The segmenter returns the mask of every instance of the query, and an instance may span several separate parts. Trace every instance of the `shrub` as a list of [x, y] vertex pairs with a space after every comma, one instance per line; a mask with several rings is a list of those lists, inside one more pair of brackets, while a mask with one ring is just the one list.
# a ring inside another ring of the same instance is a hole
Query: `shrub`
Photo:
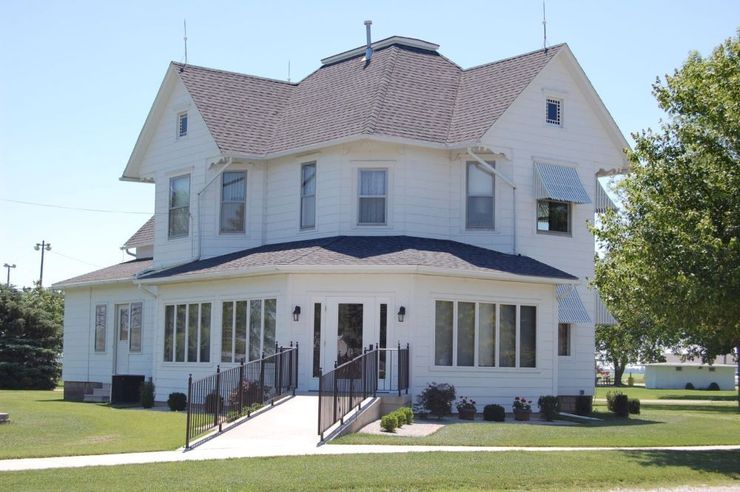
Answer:
[[412, 409], [413, 414], [417, 417], [421, 419], [427, 419], [428, 417], [428, 412], [424, 406], [420, 403], [419, 404], [418, 402], [413, 404]]
[[687, 382], [685, 386], [685, 389], [688, 390], [693, 390], [695, 389], [694, 385], [690, 382]]
[[627, 395], [620, 393], [615, 395], [613, 399], [613, 412], [619, 417], [627, 418], [629, 415], [629, 401]]
[[142, 407], [147, 408], [152, 408], [154, 405], [154, 401], [155, 387], [152, 381], [145, 381], [140, 384], [140, 402]]
[[168, 398], [167, 403], [171, 411], [181, 411], [185, 410], [187, 402], [185, 394], [180, 392], [172, 392]]
[[414, 421], [414, 415], [412, 410], [411, 407], [400, 407], [399, 411], [404, 414], [405, 418], [406, 424], [412, 424]]
[[560, 410], [560, 402], [557, 396], [548, 395], [546, 396], [541, 396], [538, 400], [538, 406], [544, 418], [548, 421], [553, 421], [555, 417], [559, 414]]
[[220, 397], [215, 391], [208, 394], [205, 399], [205, 411], [208, 413], [217, 413], [219, 402], [223, 409], [223, 397]]
[[433, 416], [440, 418], [451, 414], [451, 403], [456, 399], [456, 392], [454, 386], [444, 383], [439, 384], [432, 382], [422, 392], [417, 398], [420, 404]]
[[392, 415], [396, 417], [397, 423], [397, 427], [401, 427], [406, 424], [407, 424], [406, 419], [405, 413], [400, 410], [401, 409], [397, 409], [392, 412], [388, 415]]
[[495, 404], [490, 404], [483, 407], [483, 419], [487, 421], [492, 421], [501, 422], [505, 421], [505, 410], [503, 406]]
[[588, 416], [592, 413], [593, 405], [593, 397], [590, 395], [580, 395], [576, 397], [575, 406], [575, 414], [582, 416]]
[[614, 404], [615, 400], [618, 396], [624, 396], [622, 392], [620, 391], [609, 391], [606, 396], [607, 402], [608, 410], [612, 412], [615, 412], [615, 408]]
[[630, 414], [640, 414], [640, 400], [638, 399], [630, 399], [628, 403], [628, 410]]
[[398, 425], [398, 421], [396, 415], [392, 413], [386, 415], [381, 418], [381, 427], [387, 432], [394, 432]]
[[713, 382], [708, 386], [707, 390], [714, 391], [719, 391], [720, 389], [719, 385], [715, 382]]

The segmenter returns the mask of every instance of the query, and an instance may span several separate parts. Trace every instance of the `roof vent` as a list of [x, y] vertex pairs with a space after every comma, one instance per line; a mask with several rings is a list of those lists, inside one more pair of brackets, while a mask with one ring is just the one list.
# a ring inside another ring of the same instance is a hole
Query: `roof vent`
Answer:
[[371, 44], [371, 30], [372, 20], [364, 20], [364, 24], [366, 27], [366, 41], [365, 60], [366, 64], [370, 62], [372, 57], [373, 51]]

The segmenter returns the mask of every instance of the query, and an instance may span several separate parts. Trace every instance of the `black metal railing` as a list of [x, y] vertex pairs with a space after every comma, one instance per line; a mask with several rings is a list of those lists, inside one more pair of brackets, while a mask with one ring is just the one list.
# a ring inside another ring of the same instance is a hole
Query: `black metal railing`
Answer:
[[291, 343], [289, 347], [275, 346], [275, 353], [247, 363], [241, 362], [239, 366], [223, 371], [217, 365], [217, 373], [193, 382], [191, 374], [188, 379], [186, 448], [190, 448], [191, 441], [217, 427], [220, 433], [233, 422], [268, 404], [273, 404], [281, 397], [290, 393], [294, 395], [297, 384], [298, 366], [298, 344]]
[[[399, 345], [397, 349], [375, 348], [371, 346], [364, 350], [363, 354], [349, 361], [337, 366], [332, 370], [320, 376], [319, 380], [318, 425], [318, 432], [323, 441], [325, 431], [338, 422], [344, 423], [344, 417], [355, 408], [360, 409], [363, 401], [370, 396], [376, 397], [379, 387], [379, 383], [382, 379], [384, 385], [391, 377], [395, 376], [395, 384], [389, 382], [388, 387], [395, 386], [394, 391], [398, 391], [399, 396], [404, 389], [408, 393], [409, 373], [409, 344], [403, 350]], [[379, 378], [382, 373], [383, 379]]]
[[396, 392], [400, 397], [403, 391], [408, 395], [409, 381], [409, 343], [402, 349], [400, 344], [396, 347], [378, 348], [379, 353], [377, 393], [391, 393]]

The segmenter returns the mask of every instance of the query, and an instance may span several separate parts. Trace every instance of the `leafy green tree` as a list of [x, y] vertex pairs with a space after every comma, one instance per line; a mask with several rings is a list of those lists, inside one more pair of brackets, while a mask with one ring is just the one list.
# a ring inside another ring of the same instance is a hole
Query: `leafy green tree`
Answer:
[[596, 325], [595, 338], [596, 349], [602, 362], [614, 366], [614, 386], [622, 386], [622, 377], [628, 364], [655, 362], [659, 361], [662, 355], [661, 342], [655, 336], [651, 325], [641, 324], [634, 326], [627, 326], [622, 324], [612, 325]]
[[740, 32], [719, 46], [706, 59], [693, 52], [681, 68], [653, 85], [653, 93], [667, 116], [659, 131], [648, 130], [634, 135], [635, 147], [630, 153], [631, 172], [619, 185], [624, 210], [606, 214], [593, 232], [605, 248], [605, 256], [597, 261], [594, 283], [600, 290], [607, 305], [622, 325], [635, 326], [636, 317], [645, 317], [665, 341], [680, 344], [705, 361], [740, 347]]
[[18, 290], [12, 287], [0, 286], [0, 388], [17, 389], [53, 389], [60, 375], [60, 366], [59, 357], [61, 353], [62, 339], [63, 295], [40, 288]]

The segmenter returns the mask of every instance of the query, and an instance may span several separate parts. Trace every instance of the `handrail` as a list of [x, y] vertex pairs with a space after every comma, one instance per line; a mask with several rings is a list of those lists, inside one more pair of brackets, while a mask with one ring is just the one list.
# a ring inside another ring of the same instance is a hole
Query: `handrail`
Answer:
[[191, 373], [188, 379], [186, 434], [186, 448], [190, 449], [192, 440], [217, 427], [219, 433], [224, 431], [224, 425], [229, 425], [245, 415], [250, 416], [252, 412], [267, 404], [273, 405], [277, 399], [289, 393], [295, 395], [298, 373], [298, 345], [291, 342], [289, 347], [281, 347], [276, 344], [274, 353], [268, 356], [263, 353], [262, 358], [246, 363], [242, 360], [239, 366], [223, 371], [218, 364], [215, 374], [193, 381]]
[[[395, 349], [374, 348], [371, 344], [362, 354], [349, 361], [337, 366], [332, 370], [326, 373], [322, 373], [319, 379], [318, 424], [318, 433], [324, 440], [324, 433], [337, 422], [344, 423], [344, 417], [356, 408], [360, 410], [364, 400], [370, 396], [375, 397], [379, 390], [379, 374], [387, 375], [388, 359], [386, 350], [390, 351]], [[408, 392], [409, 372], [409, 346], [402, 350], [399, 343], [397, 350], [397, 389], [399, 397], [404, 389]]]

